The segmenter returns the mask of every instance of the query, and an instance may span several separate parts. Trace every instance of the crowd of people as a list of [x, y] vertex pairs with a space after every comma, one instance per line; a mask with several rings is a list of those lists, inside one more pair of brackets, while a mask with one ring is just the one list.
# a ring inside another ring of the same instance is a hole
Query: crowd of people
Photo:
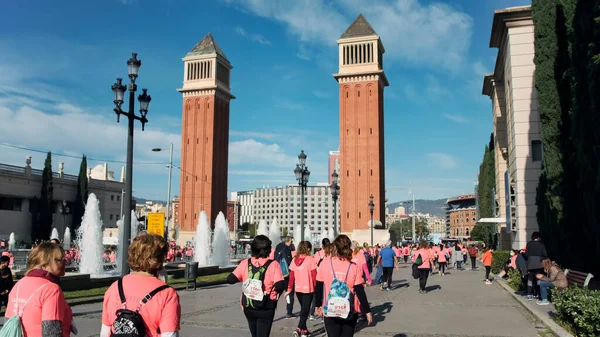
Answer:
[[[296, 247], [291, 237], [286, 237], [274, 247], [270, 239], [263, 235], [257, 235], [250, 245], [250, 257], [241, 261], [227, 279], [230, 284], [241, 283], [240, 305], [252, 337], [269, 337], [278, 303], [283, 297], [286, 303], [286, 318], [296, 318], [293, 311], [295, 297], [301, 307], [297, 326], [292, 332], [295, 337], [309, 337], [307, 321], [320, 319], [329, 337], [353, 337], [358, 320], [363, 320], [370, 324], [374, 320], [364, 287], [378, 283], [380, 291], [392, 291], [393, 273], [402, 264], [412, 264], [412, 276], [419, 281], [418, 291], [425, 295], [428, 277], [434, 273], [444, 276], [448, 267], [461, 271], [470, 256], [472, 270], [476, 270], [476, 259], [480, 260], [485, 268], [485, 283], [491, 284], [490, 272], [493, 258], [492, 249], [472, 244], [435, 244], [425, 241], [398, 247], [389, 240], [385, 245], [371, 247], [365, 243], [352, 242], [347, 235], [338, 235], [333, 242], [323, 238], [320, 249], [313, 253], [313, 245], [308, 241], [300, 241]], [[105, 337], [120, 335], [162, 337], [177, 337], [180, 329], [181, 308], [178, 293], [166, 284], [160, 276], [166, 262], [179, 248], [169, 244], [158, 235], [142, 232], [133, 239], [128, 252], [128, 263], [132, 272], [113, 283], [104, 295], [100, 336]], [[77, 332], [72, 313], [60, 286], [60, 277], [64, 275], [69, 255], [76, 255], [78, 251], [65, 251], [57, 240], [38, 243], [29, 254], [25, 276], [13, 286], [10, 259], [7, 255], [0, 256], [0, 306], [5, 305], [7, 321], [2, 329], [19, 326], [24, 336], [65, 337]], [[512, 269], [520, 271], [527, 284], [527, 299], [538, 297], [538, 305], [548, 304], [549, 289], [567, 287], [565, 274], [557, 264], [548, 259], [538, 232], [524, 250], [512, 252], [498, 277], [505, 277]], [[190, 246], [181, 249], [183, 257], [189, 251], [193, 252]], [[373, 270], [377, 276], [371, 278]]]

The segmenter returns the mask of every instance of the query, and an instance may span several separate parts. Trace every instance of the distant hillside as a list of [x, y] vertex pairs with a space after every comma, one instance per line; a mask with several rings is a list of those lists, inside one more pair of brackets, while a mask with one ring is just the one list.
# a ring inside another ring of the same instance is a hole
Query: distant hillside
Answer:
[[164, 205], [166, 205], [166, 201], [158, 200], [152, 200], [136, 197], [134, 195], [134, 198], [137, 204], [143, 204], [147, 202], [148, 201], [152, 201], [154, 203], [158, 203]]
[[[434, 216], [445, 216], [445, 211], [443, 208], [445, 205], [447, 199], [446, 198], [442, 199], [434, 200], [429, 200], [419, 199], [415, 200], [416, 211], [419, 213], [428, 213]], [[402, 204], [405, 208], [406, 213], [409, 214], [412, 210], [412, 200], [406, 200], [392, 203], [388, 203], [388, 208], [390, 213], [393, 213], [395, 209]]]

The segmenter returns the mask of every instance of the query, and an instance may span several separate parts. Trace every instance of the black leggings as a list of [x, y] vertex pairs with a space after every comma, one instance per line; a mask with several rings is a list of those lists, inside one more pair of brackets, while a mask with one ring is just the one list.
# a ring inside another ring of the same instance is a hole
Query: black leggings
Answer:
[[440, 271], [440, 273], [444, 273], [445, 271], [447, 262], [438, 262]]
[[472, 257], [472, 256], [470, 257], [472, 269], [475, 270], [476, 268], [476, 257]]
[[388, 288], [391, 287], [392, 281], [392, 276], [394, 267], [383, 267], [382, 269], [383, 278], [383, 282], [386, 283]]
[[486, 280], [490, 280], [489, 277], [491, 270], [491, 266], [485, 266], [485, 278]]
[[419, 269], [419, 284], [420, 290], [425, 290], [428, 277], [430, 270], [431, 269]]
[[329, 317], [324, 317], [324, 324], [326, 332], [328, 337], [350, 337], [354, 336], [355, 328], [357, 321], [359, 315], [355, 314], [348, 319], [333, 318]]
[[308, 316], [310, 311], [314, 296], [314, 293], [296, 293], [299, 303], [301, 307], [299, 320], [298, 327], [302, 330], [307, 330], [307, 326], [306, 324]]
[[247, 319], [249, 327], [250, 332], [252, 337], [269, 337], [275, 313], [274, 309], [259, 310], [250, 308], [244, 308], [244, 313]]
[[541, 273], [543, 273], [543, 269], [533, 269], [528, 271], [527, 288], [527, 295], [531, 295], [536, 296], [538, 293], [538, 279], [536, 278], [536, 274]]

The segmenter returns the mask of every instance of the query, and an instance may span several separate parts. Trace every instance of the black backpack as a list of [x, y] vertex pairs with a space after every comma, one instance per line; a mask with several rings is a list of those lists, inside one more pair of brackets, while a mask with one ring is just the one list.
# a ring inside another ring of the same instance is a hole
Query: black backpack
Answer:
[[126, 304], [126, 300], [123, 288], [123, 284], [122, 278], [118, 280], [118, 289], [121, 302], [122, 302], [123, 308], [116, 310], [116, 318], [112, 326], [112, 331], [110, 337], [146, 337], [146, 327], [143, 319], [139, 312], [142, 306], [146, 304], [149, 300], [159, 292], [170, 287], [167, 285], [160, 286], [149, 293], [143, 298], [138, 308], [134, 311], [127, 309]]
[[248, 259], [248, 279], [260, 280], [262, 284], [263, 288], [263, 299], [261, 300], [252, 299], [246, 296], [242, 290], [242, 306], [249, 308], [258, 309], [270, 309], [274, 308], [275, 302], [270, 299], [270, 293], [264, 293], [264, 282], [265, 276], [269, 266], [274, 260], [269, 260], [263, 265], [259, 267], [256, 267], [252, 264], [250, 259]]

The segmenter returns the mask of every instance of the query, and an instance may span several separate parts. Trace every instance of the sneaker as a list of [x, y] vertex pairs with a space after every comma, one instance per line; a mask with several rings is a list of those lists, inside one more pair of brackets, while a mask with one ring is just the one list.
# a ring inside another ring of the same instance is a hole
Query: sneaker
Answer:
[[284, 318], [289, 319], [293, 319], [297, 317], [296, 315], [292, 314], [286, 314], [286, 317]]
[[487, 280], [485, 282], [486, 285], [490, 285], [493, 283], [491, 281]]
[[317, 318], [313, 315], [309, 315], [308, 319], [311, 320], [311, 321], [316, 319]]
[[308, 330], [302, 330], [300, 337], [308, 337], [310, 333]]
[[422, 294], [423, 294], [423, 290], [419, 289], [419, 293]]
[[293, 337], [301, 337], [301, 333], [302, 333], [300, 329], [299, 328], [295, 328], [297, 329], [293, 332]]
[[548, 305], [551, 303], [547, 300], [538, 300], [537, 299], [536, 304], [541, 306]]
[[529, 301], [533, 300], [533, 296], [531, 295], [527, 295], [527, 300]]

